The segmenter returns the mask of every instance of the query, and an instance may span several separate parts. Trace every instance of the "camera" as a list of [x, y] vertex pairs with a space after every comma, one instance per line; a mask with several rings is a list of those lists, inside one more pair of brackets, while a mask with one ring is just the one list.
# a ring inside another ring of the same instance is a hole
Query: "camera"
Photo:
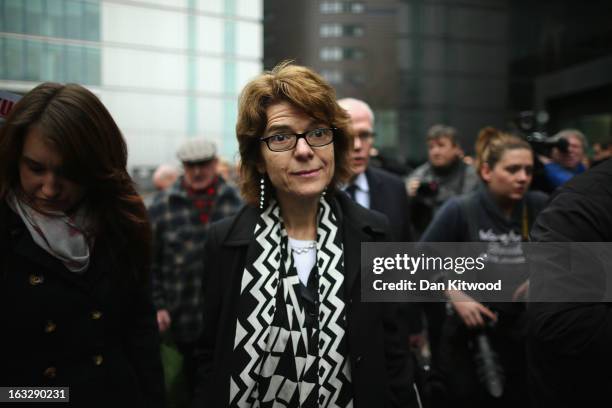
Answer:
[[[492, 347], [485, 328], [475, 332], [472, 341], [472, 347], [474, 352], [473, 356], [477, 374], [479, 380], [486, 390], [492, 397], [499, 398], [503, 395], [505, 379], [503, 367], [501, 365], [500, 360], [498, 355]], [[487, 325], [493, 327], [492, 322]]]
[[541, 154], [546, 156], [550, 156], [550, 153], [553, 148], [556, 148], [563, 153], [567, 153], [569, 148], [569, 144], [567, 140], [563, 138], [548, 137], [545, 133], [534, 132], [525, 136], [525, 140], [530, 144], [536, 153]]
[[424, 196], [434, 196], [438, 193], [439, 187], [438, 183], [434, 181], [421, 181], [418, 188], [417, 189], [417, 195]]

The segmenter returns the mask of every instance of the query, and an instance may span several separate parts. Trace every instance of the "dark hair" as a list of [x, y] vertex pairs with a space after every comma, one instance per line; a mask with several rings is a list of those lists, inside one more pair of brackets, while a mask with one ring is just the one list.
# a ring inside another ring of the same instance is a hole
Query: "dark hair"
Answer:
[[[108, 111], [94, 94], [80, 85], [72, 84], [43, 83], [26, 94], [13, 108], [0, 131], [0, 200], [4, 200], [10, 189], [17, 192], [21, 189], [18, 168], [26, 135], [34, 127], [38, 128], [46, 142], [55, 148], [62, 158], [64, 175], [85, 189], [84, 204], [93, 218], [94, 229], [90, 232], [95, 238], [97, 243], [101, 241], [109, 243], [115, 257], [126, 262], [132, 278], [145, 282], [150, 260], [151, 233], [145, 207], [134, 187], [133, 182], [126, 169], [127, 161], [127, 146], [118, 127]], [[116, 245], [123, 241], [125, 245]]]
[[332, 193], [341, 182], [345, 181], [350, 177], [349, 150], [352, 145], [352, 135], [349, 129], [350, 117], [337, 103], [334, 89], [320, 76], [310, 69], [302, 66], [292, 65], [290, 61], [285, 61], [276, 66], [272, 71], [264, 72], [249, 82], [242, 91], [239, 102], [236, 130], [240, 154], [241, 192], [246, 202], [255, 205], [259, 198], [260, 173], [257, 166], [262, 163], [260, 139], [267, 125], [266, 108], [274, 103], [285, 101], [321, 122], [325, 122], [338, 129], [335, 133], [334, 140], [335, 172], [328, 188]]
[[448, 126], [441, 124], [435, 124], [429, 128], [428, 133], [427, 131], [426, 141], [429, 142], [433, 140], [437, 140], [443, 138], [448, 138], [453, 145], [458, 145], [457, 132], [454, 127]]
[[475, 146], [476, 158], [476, 170], [480, 176], [482, 167], [486, 163], [492, 169], [502, 157], [507, 150], [522, 149], [526, 149], [533, 153], [532, 148], [528, 142], [518, 137], [501, 131], [492, 127], [485, 127], [479, 132]]

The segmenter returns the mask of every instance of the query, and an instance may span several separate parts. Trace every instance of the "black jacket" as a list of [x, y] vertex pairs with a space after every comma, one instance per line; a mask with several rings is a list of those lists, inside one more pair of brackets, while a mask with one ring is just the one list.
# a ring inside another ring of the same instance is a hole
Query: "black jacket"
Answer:
[[[609, 400], [612, 379], [612, 305], [607, 303], [531, 303], [528, 307], [529, 324], [528, 353], [530, 388], [536, 407], [602, 406]], [[557, 191], [550, 204], [538, 217], [531, 233], [532, 240], [536, 242], [612, 242], [612, 161], [607, 161], [581, 175], [575, 177]], [[580, 274], [584, 271], [574, 271]]]
[[406, 242], [413, 240], [411, 230], [409, 212], [409, 203], [406, 188], [402, 180], [398, 177], [381, 169], [369, 166], [365, 173], [370, 190], [370, 208], [386, 215], [389, 220], [393, 238], [397, 241]]
[[117, 267], [103, 239], [98, 239], [92, 254], [90, 266], [83, 276], [68, 271], [62, 263], [35, 244], [23, 222], [4, 202], [0, 202], [0, 323], [3, 332], [0, 341], [0, 386], [70, 387], [70, 407], [108, 407], [118, 404], [136, 407], [164, 407], [164, 384], [159, 349], [158, 330], [148, 288], [122, 287], [111, 279], [110, 269]]
[[[388, 237], [388, 226], [384, 217], [359, 206], [343, 194], [339, 194], [333, 204], [342, 224], [346, 280], [345, 285], [348, 324], [347, 335], [355, 407], [411, 406], [412, 397], [412, 366], [405, 346], [400, 343], [400, 330], [396, 304], [361, 303], [360, 254], [360, 242], [385, 241]], [[239, 300], [240, 284], [245, 264], [253, 262], [248, 256], [248, 249], [253, 243], [253, 232], [259, 217], [259, 211], [251, 207], [246, 207], [236, 216], [212, 225], [205, 249], [207, 283], [204, 314], [204, 331], [198, 345], [198, 375], [195, 407], [226, 407], [229, 400], [230, 374], [228, 365], [234, 344], [236, 311]]]

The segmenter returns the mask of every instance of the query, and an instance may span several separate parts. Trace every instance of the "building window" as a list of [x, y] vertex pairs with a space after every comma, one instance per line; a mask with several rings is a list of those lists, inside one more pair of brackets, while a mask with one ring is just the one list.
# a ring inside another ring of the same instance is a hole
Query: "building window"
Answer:
[[322, 75], [330, 84], [335, 85], [339, 84], [343, 82], [343, 74], [341, 71], [337, 70], [322, 70], [321, 73]]
[[351, 13], [356, 14], [363, 13], [365, 10], [364, 3], [357, 1], [322, 1], [320, 4], [320, 12], [324, 14], [328, 14]]
[[346, 25], [343, 27], [343, 31], [345, 36], [354, 37], [362, 37], [364, 33], [364, 29], [362, 25]]
[[363, 59], [364, 55], [364, 54], [363, 50], [359, 48], [349, 47], [345, 47], [343, 50], [343, 59], [346, 60], [359, 60]]
[[342, 25], [338, 24], [323, 24], [320, 28], [320, 36], [325, 38], [326, 37], [341, 37], [342, 35]]
[[320, 50], [320, 58], [324, 61], [338, 61], [342, 60], [342, 48], [340, 47], [325, 47]]
[[360, 60], [364, 58], [364, 52], [361, 48], [349, 47], [343, 47], [333, 46], [331, 47], [323, 47], [320, 51], [320, 58], [324, 61], [330, 61], [353, 60]]
[[360, 86], [365, 84], [366, 80], [365, 81], [365, 76], [363, 73], [355, 72], [348, 75], [346, 82], [347, 82], [355, 86]]
[[100, 41], [100, 5], [98, 0], [30, 0], [26, 1], [18, 0], [0, 0], [0, 32], [5, 32], [22, 34], [95, 41]]
[[4, 38], [0, 38], [0, 60], [7, 64], [0, 64], [0, 77], [5, 79], [37, 82], [41, 81], [72, 82], [90, 85], [99, 85], [101, 80], [101, 50], [97, 47], [89, 47], [67, 44], [54, 44], [36, 40], [28, 40]]
[[325, 38], [330, 37], [359, 37], [363, 36], [364, 31], [362, 25], [343, 25], [335, 23], [329, 24], [322, 24], [320, 28], [320, 36]]

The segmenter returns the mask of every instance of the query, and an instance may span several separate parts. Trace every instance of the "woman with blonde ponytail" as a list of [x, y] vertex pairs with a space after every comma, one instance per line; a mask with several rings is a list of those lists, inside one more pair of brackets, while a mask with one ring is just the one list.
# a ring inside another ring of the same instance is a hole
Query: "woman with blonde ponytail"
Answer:
[[[493, 270], [497, 273], [517, 273], [517, 265], [524, 261], [521, 244], [528, 239], [529, 229], [539, 211], [543, 208], [547, 198], [543, 193], [528, 191], [532, 180], [534, 161], [533, 152], [529, 144], [516, 136], [502, 132], [491, 127], [480, 130], [476, 144], [476, 169], [482, 181], [480, 188], [475, 192], [449, 200], [439, 212], [423, 235], [422, 242], [487, 242], [487, 252], [498, 250], [510, 252], [512, 256], [498, 257], [489, 256], [486, 270]], [[512, 288], [515, 302], [509, 303], [480, 302], [461, 291], [446, 291], [449, 313], [443, 325], [440, 343], [439, 369], [446, 378], [449, 396], [454, 406], [487, 407], [508, 407], [529, 406], [525, 380], [526, 367], [524, 345], [524, 298], [527, 287], [525, 283]], [[495, 393], [483, 378], [482, 367], [478, 367], [478, 350], [476, 338], [484, 333], [499, 363], [501, 387]], [[515, 276], [512, 280], [518, 282], [526, 282], [526, 276]]]

